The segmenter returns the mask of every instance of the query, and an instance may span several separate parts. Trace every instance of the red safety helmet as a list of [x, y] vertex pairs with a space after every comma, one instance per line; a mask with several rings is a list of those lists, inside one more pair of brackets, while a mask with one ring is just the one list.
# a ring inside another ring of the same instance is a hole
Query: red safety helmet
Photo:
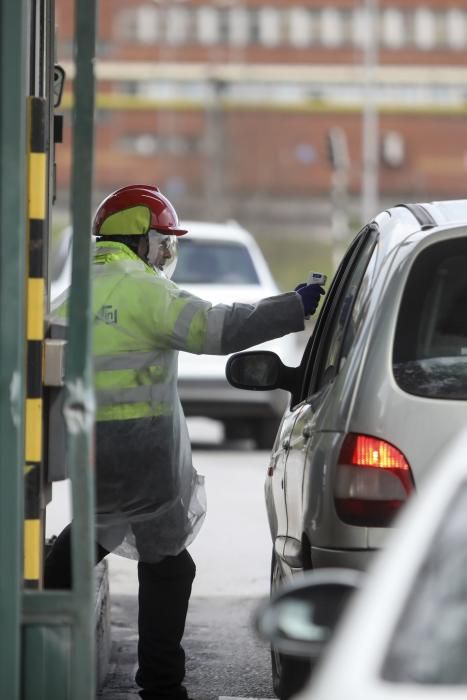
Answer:
[[186, 234], [187, 230], [179, 228], [178, 216], [172, 204], [160, 191], [156, 186], [146, 185], [130, 185], [121, 188], [108, 195], [98, 207], [93, 221], [92, 232], [94, 236], [119, 235], [143, 235], [152, 229], [165, 234], [178, 236]]

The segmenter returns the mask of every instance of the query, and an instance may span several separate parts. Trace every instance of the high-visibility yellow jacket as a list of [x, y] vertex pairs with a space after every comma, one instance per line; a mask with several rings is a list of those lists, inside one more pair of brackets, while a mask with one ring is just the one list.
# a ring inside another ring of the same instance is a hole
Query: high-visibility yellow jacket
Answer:
[[[93, 335], [95, 386], [97, 403], [97, 448], [99, 453], [99, 434], [115, 426], [116, 448], [121, 421], [135, 421], [143, 427], [141, 436], [155, 456], [159, 454], [164, 463], [160, 479], [172, 479], [175, 488], [168, 490], [170, 502], [161, 504], [158, 494], [146, 486], [151, 480], [140, 473], [131, 496], [125, 502], [125, 494], [98, 497], [97, 521], [99, 542], [111, 550], [126, 536], [125, 550], [128, 555], [129, 530], [139, 527], [151, 533], [152, 549], [144, 554], [146, 560], [177, 554], [193, 539], [204, 517], [205, 507], [202, 480], [192, 466], [190, 443], [185, 420], [177, 392], [177, 363], [179, 350], [202, 354], [228, 354], [304, 328], [304, 312], [300, 296], [294, 292], [278, 295], [254, 304], [215, 305], [188, 293], [147, 265], [125, 245], [111, 241], [97, 243], [92, 274], [93, 294]], [[112, 480], [112, 470], [103, 479]], [[104, 458], [98, 454], [98, 467]], [[133, 439], [140, 440], [133, 432]]]

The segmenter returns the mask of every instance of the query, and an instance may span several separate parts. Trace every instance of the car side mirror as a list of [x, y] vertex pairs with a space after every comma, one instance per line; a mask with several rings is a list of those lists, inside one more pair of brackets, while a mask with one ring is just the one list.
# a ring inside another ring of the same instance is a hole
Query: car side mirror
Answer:
[[333, 568], [307, 572], [298, 580], [286, 585], [272, 596], [271, 600], [259, 607], [254, 618], [254, 625], [260, 638], [271, 643], [276, 650], [284, 655], [316, 659], [320, 657], [325, 647], [331, 638], [335, 628], [350, 597], [361, 585], [363, 574], [354, 570]]
[[226, 366], [226, 376], [230, 384], [236, 388], [259, 391], [271, 390], [281, 388], [289, 391], [293, 391], [295, 384], [296, 369], [285, 366], [277, 355], [270, 351], [252, 351], [233, 354], [228, 360]]

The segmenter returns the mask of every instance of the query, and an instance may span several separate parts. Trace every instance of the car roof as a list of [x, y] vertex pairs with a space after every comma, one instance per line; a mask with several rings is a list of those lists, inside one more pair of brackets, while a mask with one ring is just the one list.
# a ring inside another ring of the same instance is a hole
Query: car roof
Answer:
[[380, 232], [379, 240], [381, 245], [381, 257], [383, 258], [391, 251], [399, 247], [410, 236], [416, 234], [419, 242], [435, 232], [440, 232], [467, 225], [467, 200], [447, 200], [427, 203], [401, 203], [380, 212], [370, 223], [376, 224]]
[[222, 223], [190, 220], [185, 220], [179, 223], [184, 228], [188, 230], [187, 238], [193, 238], [209, 240], [223, 240], [231, 242], [240, 242], [245, 244], [249, 244], [253, 238], [251, 234], [239, 224], [235, 221], [227, 221]]
[[392, 215], [401, 217], [405, 211], [409, 211], [415, 224], [420, 228], [429, 228], [449, 224], [467, 223], [467, 199], [451, 200], [418, 203], [400, 203], [386, 210]]
[[431, 215], [438, 225], [462, 223], [467, 223], [467, 200], [463, 199], [461, 200], [455, 200], [437, 201], [420, 205], [425, 208], [427, 212]]

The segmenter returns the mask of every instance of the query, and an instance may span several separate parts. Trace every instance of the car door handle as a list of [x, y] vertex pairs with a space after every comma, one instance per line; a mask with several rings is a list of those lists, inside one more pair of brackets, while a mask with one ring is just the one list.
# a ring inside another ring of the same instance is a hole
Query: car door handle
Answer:
[[282, 448], [286, 450], [288, 450], [290, 446], [290, 440], [289, 438], [285, 438], [282, 442]]
[[303, 429], [302, 431], [302, 435], [305, 439], [309, 439], [312, 435], [312, 428], [310, 424], [306, 424]]

